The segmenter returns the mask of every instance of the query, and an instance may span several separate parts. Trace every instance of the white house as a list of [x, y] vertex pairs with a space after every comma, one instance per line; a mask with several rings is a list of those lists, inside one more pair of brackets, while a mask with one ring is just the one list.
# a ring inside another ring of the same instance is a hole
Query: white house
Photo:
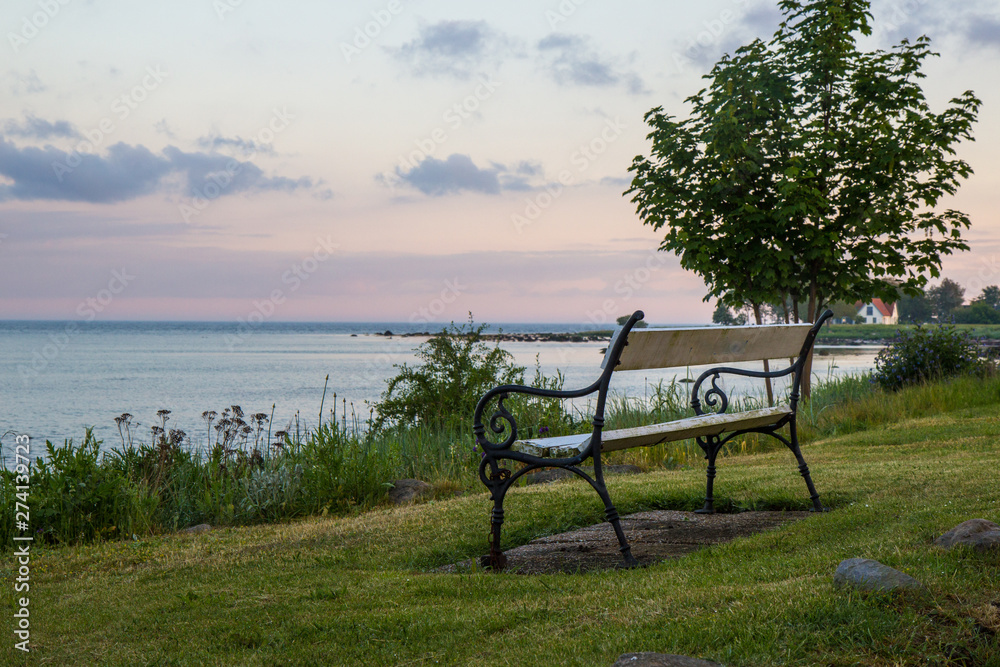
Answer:
[[887, 305], [881, 300], [877, 298], [868, 303], [864, 303], [860, 301], [856, 302], [855, 306], [858, 310], [857, 315], [860, 318], [864, 318], [864, 323], [893, 325], [898, 324], [898, 312], [895, 307], [895, 303]]

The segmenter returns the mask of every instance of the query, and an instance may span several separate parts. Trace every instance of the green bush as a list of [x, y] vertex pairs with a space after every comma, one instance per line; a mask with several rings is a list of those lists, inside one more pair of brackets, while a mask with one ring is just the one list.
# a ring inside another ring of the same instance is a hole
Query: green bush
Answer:
[[956, 331], [953, 327], [940, 326], [931, 328], [917, 327], [913, 329], [899, 331], [895, 340], [877, 355], [872, 379], [881, 388], [888, 391], [895, 391], [906, 386], [957, 376], [984, 372], [988, 367], [986, 362], [980, 358], [978, 343], [968, 333]]
[[126, 478], [116, 469], [101, 464], [100, 441], [94, 438], [92, 431], [88, 429], [82, 444], [76, 447], [70, 439], [60, 447], [46, 441], [46, 456], [36, 459], [31, 479], [32, 514], [30, 523], [42, 531], [40, 540], [62, 543], [80, 543], [122, 535], [128, 523], [130, 499], [126, 487]]
[[478, 399], [490, 389], [499, 384], [522, 384], [525, 368], [514, 364], [512, 355], [495, 344], [492, 348], [483, 339], [484, 324], [475, 327], [471, 317], [467, 325], [457, 326], [453, 323], [417, 348], [416, 355], [423, 363], [412, 367], [407, 364], [397, 365], [399, 373], [388, 381], [388, 386], [376, 407], [375, 430], [381, 430], [387, 427], [423, 425], [444, 427], [458, 420], [470, 421]]

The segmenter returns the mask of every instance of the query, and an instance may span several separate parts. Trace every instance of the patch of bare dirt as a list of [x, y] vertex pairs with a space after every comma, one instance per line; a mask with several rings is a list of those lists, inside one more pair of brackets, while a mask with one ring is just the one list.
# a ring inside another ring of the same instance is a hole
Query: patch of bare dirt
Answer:
[[[643, 567], [666, 559], [679, 557], [704, 547], [751, 535], [808, 517], [811, 512], [747, 512], [736, 514], [699, 514], [688, 512], [664, 510], [644, 512], [622, 517], [621, 522], [632, 548], [632, 553]], [[603, 523], [557, 535], [545, 537], [506, 551], [508, 562], [506, 572], [524, 574], [543, 574], [585, 572], [618, 568], [622, 562], [617, 540], [610, 524]], [[474, 567], [472, 560], [443, 567], [438, 571], [453, 572]]]

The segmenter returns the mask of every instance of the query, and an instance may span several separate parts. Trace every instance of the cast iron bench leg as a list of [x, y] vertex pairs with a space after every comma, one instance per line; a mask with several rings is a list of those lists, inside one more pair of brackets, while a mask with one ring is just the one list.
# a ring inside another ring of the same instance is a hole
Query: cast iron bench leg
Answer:
[[721, 448], [719, 438], [715, 436], [707, 436], [702, 443], [702, 438], [698, 438], [698, 443], [706, 454], [708, 461], [705, 504], [702, 509], [695, 510], [695, 513], [704, 514], [715, 514], [713, 488], [716, 475], [716, 461], [718, 453]]
[[796, 458], [799, 467], [799, 471], [806, 483], [813, 505], [812, 511], [819, 512], [824, 512], [829, 510], [821, 504], [818, 493], [812, 481], [808, 467], [800, 450], [797, 435], [795, 419], [790, 422], [790, 443], [787, 443], [792, 452]]
[[593, 459], [595, 470], [595, 489], [605, 505], [606, 518], [613, 528], [619, 543], [623, 562], [621, 567], [626, 568], [638, 567], [640, 565], [637, 559], [631, 554], [631, 548], [622, 528], [618, 512], [612, 502], [604, 481], [602, 464], [600, 458], [600, 451], [594, 454]]
[[495, 472], [490, 475], [490, 490], [494, 505], [491, 517], [491, 528], [490, 551], [488, 555], [481, 558], [480, 563], [485, 568], [489, 568], [497, 572], [504, 570], [507, 564], [507, 559], [501, 548], [501, 531], [504, 520], [503, 500], [510, 485], [510, 470], [493, 465]]

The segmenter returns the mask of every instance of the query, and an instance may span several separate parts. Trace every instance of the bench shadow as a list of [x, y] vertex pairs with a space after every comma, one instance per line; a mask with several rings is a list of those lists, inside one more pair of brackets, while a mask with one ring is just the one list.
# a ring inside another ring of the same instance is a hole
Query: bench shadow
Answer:
[[[750, 511], [733, 514], [718, 513], [709, 515], [677, 510], [652, 510], [621, 517], [622, 526], [629, 538], [633, 555], [643, 567], [691, 553], [705, 547], [752, 535], [813, 516], [811, 511]], [[613, 530], [606, 521], [595, 525], [534, 540], [527, 544], [504, 551], [508, 559], [505, 573], [533, 575], [583, 573], [621, 568], [622, 561], [617, 540]], [[437, 568], [437, 572], [458, 572], [483, 571], [477, 559], [471, 559]]]

